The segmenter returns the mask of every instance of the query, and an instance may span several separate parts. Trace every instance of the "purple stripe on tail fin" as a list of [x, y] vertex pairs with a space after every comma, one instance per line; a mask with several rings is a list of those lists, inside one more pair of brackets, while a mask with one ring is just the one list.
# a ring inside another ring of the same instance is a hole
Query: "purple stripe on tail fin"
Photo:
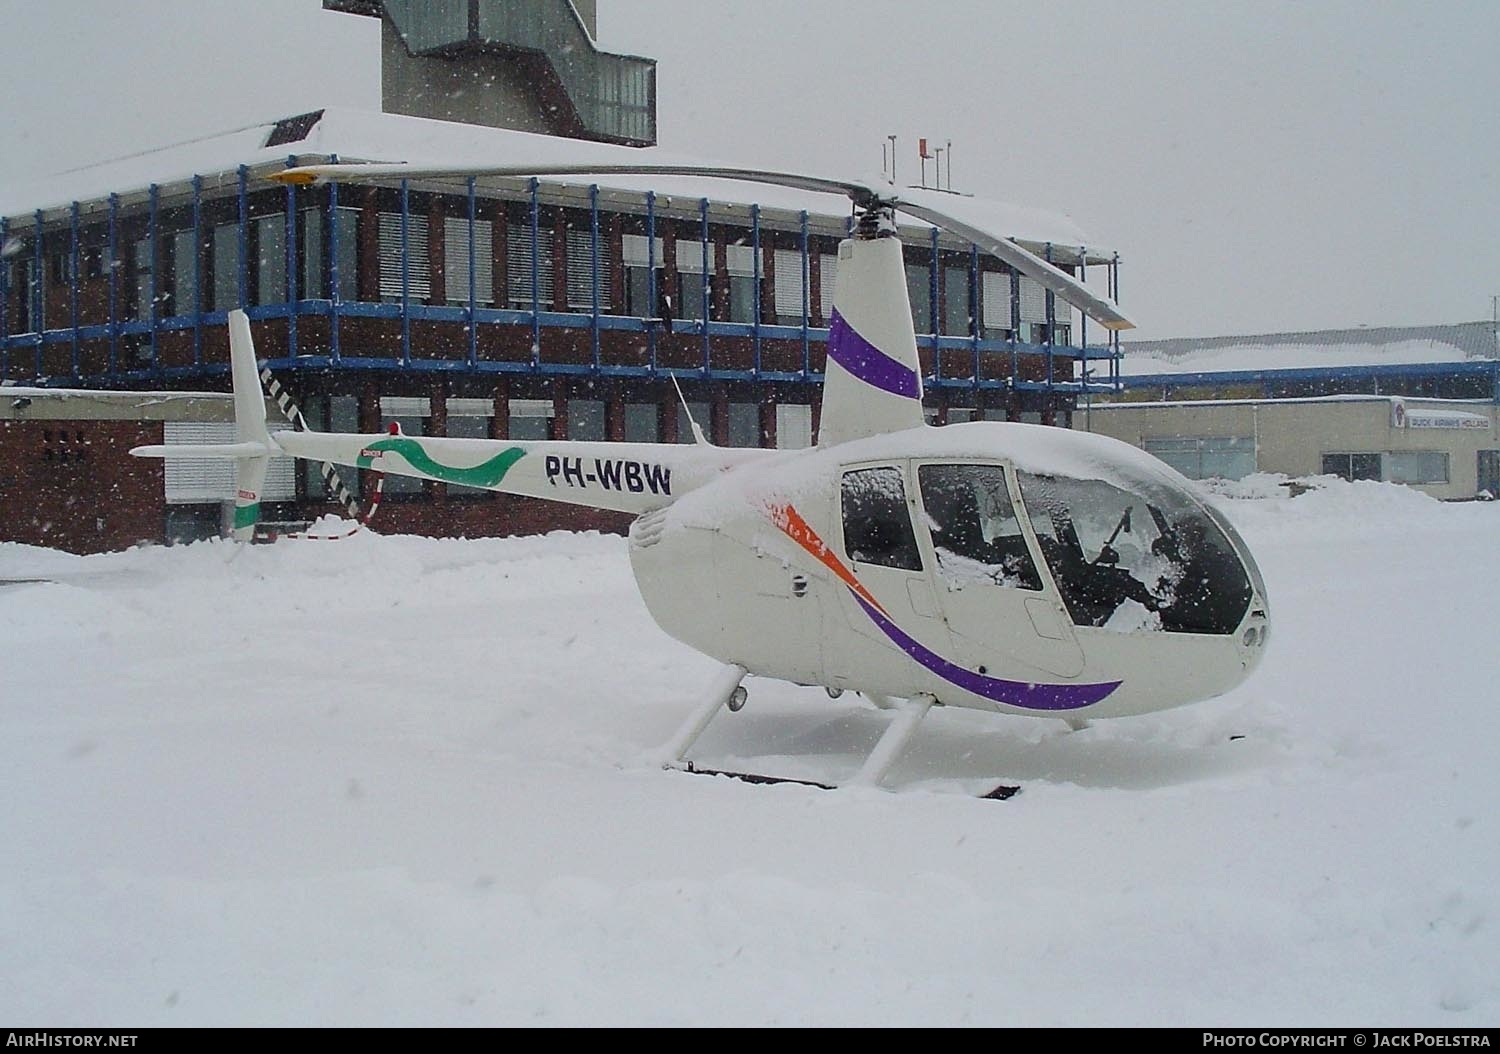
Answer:
[[898, 396], [914, 399], [921, 399], [920, 380], [916, 371], [887, 355], [855, 331], [836, 309], [832, 312], [828, 344], [828, 356], [848, 372], [871, 386]]

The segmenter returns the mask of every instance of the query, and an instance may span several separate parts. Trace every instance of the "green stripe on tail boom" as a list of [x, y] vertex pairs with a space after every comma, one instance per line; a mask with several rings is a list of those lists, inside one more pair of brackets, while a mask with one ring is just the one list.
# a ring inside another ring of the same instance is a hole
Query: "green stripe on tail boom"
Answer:
[[257, 503], [236, 506], [234, 513], [233, 524], [234, 529], [241, 529], [254, 526], [258, 521], [261, 504]]
[[400, 455], [414, 468], [428, 476], [443, 482], [479, 488], [493, 488], [502, 481], [510, 469], [526, 452], [520, 448], [510, 448], [474, 467], [460, 468], [443, 464], [433, 459], [414, 438], [397, 436], [373, 442], [364, 448], [357, 459], [357, 467], [370, 468], [375, 453], [390, 451]]

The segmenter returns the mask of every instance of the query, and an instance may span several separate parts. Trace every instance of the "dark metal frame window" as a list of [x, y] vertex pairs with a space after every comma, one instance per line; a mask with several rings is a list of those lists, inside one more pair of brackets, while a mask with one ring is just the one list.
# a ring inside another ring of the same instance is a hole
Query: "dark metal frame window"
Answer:
[[944, 335], [971, 336], [970, 285], [970, 273], [968, 264], [961, 265], [946, 265], [943, 270], [944, 293], [943, 322]]
[[728, 445], [732, 447], [761, 447], [760, 408], [758, 403], [730, 402], [728, 406]]
[[568, 434], [567, 439], [581, 441], [604, 441], [606, 437], [606, 404], [603, 400], [593, 399], [568, 399]]
[[1349, 481], [1362, 480], [1379, 481], [1382, 477], [1381, 453], [1375, 452], [1356, 452], [1354, 453], [1326, 453], [1322, 455], [1321, 474], [1334, 475]]
[[928, 334], [932, 329], [931, 279], [930, 268], [926, 263], [906, 262], [905, 267], [906, 285], [916, 334]]
[[1239, 479], [1256, 471], [1256, 451], [1254, 438], [1246, 436], [1176, 436], [1143, 440], [1143, 449], [1191, 479], [1206, 479], [1210, 478]]
[[654, 443], [659, 441], [659, 422], [660, 406], [655, 403], [627, 403], [624, 407], [624, 441]]
[[1450, 482], [1450, 460], [1448, 452], [1406, 450], [1390, 452], [1386, 457], [1388, 481], [1395, 483], [1424, 485], [1445, 484]]

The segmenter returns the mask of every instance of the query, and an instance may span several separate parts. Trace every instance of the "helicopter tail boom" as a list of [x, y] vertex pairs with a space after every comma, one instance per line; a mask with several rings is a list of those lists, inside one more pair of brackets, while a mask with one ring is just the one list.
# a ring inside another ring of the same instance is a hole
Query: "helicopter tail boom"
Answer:
[[367, 434], [283, 430], [272, 433], [266, 428], [265, 401], [248, 320], [241, 310], [229, 315], [231, 359], [237, 441], [231, 444], [142, 446], [131, 451], [135, 456], [162, 458], [182, 457], [228, 459], [237, 462], [234, 538], [247, 541], [253, 534], [270, 457], [289, 456], [464, 486], [636, 514], [660, 508], [738, 464], [774, 455], [772, 451], [693, 445], [547, 440], [520, 441], [403, 435], [399, 432]]

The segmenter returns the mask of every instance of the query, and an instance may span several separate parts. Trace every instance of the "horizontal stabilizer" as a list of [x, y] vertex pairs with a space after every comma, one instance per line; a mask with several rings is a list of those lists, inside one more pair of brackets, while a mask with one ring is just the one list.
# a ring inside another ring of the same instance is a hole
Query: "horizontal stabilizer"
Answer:
[[279, 456], [283, 452], [273, 442], [269, 444], [253, 441], [231, 444], [188, 444], [146, 445], [133, 448], [130, 452], [133, 456], [147, 458], [211, 458], [234, 459], [250, 457]]

